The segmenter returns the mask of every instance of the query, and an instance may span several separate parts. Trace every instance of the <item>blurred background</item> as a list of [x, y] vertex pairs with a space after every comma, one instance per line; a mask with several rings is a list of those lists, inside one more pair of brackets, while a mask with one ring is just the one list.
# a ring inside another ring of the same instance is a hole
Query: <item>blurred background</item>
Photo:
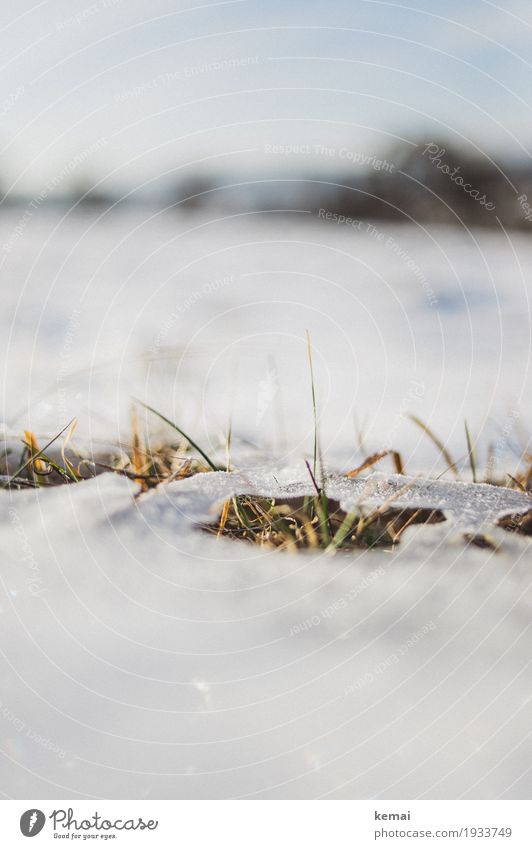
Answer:
[[281, 458], [311, 450], [313, 424], [305, 333], [312, 337], [323, 448], [334, 463], [349, 463], [358, 452], [401, 447], [411, 467], [439, 459], [407, 417], [410, 412], [430, 422], [462, 457], [466, 419], [482, 453], [490, 446], [503, 458], [520, 455], [527, 440], [530, 342], [529, 280], [532, 255], [531, 65], [532, 10], [527, 2], [397, 2], [380, 0], [194, 2], [110, 0], [28, 3], [0, 10], [3, 45], [0, 78], [0, 265], [2, 277], [2, 418], [8, 434], [27, 426], [40, 433], [56, 431], [73, 415], [88, 438], [117, 438], [127, 427], [131, 395], [143, 398], [217, 447], [231, 423], [242, 444]]

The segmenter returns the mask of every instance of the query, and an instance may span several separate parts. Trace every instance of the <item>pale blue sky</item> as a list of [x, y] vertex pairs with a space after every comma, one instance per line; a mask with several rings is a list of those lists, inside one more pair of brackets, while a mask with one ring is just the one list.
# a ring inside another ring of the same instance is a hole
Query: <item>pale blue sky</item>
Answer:
[[[0, 10], [2, 41], [0, 80], [0, 178], [11, 191], [38, 192], [47, 181], [63, 175], [56, 191], [83, 177], [91, 180], [106, 176], [109, 186], [126, 190], [169, 173], [172, 177], [202, 168], [252, 173], [338, 167], [342, 145], [371, 156], [382, 151], [395, 135], [411, 140], [425, 138], [467, 139], [491, 156], [531, 158], [532, 148], [532, 6], [528, 0], [510, 0], [500, 7], [486, 0], [402, 3], [380, 0], [353, 0], [210, 3], [172, 0], [54, 0], [37, 4], [24, 1]], [[336, 152], [331, 157], [302, 153], [274, 157], [267, 145], [326, 145]]]

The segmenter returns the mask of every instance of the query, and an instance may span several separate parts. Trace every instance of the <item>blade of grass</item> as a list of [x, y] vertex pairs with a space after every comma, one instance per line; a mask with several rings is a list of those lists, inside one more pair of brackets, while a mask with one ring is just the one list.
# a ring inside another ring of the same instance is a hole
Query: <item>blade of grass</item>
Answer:
[[318, 485], [309, 463], [305, 459], [305, 463], [317, 495], [315, 499], [315, 507], [319, 520], [319, 526], [325, 547], [331, 542], [331, 536], [327, 503], [324, 504], [323, 499], [323, 493]]
[[468, 457], [471, 469], [473, 482], [476, 483], [477, 481], [476, 468], [476, 463], [474, 449], [469, 430], [467, 423], [467, 421], [464, 421], [465, 432], [468, 452]]
[[134, 398], [134, 400], [150, 412], [155, 415], [179, 433], [202, 457], [211, 469], [213, 471], [219, 471], [219, 469], [212, 461], [209, 457], [190, 436], [172, 421], [154, 408], [138, 399]]
[[438, 449], [444, 458], [448, 466], [448, 468], [452, 470], [455, 476], [459, 479], [460, 477], [456, 464], [447, 450], [444, 444], [428, 425], [415, 415], [409, 413], [408, 418], [422, 430], [429, 438]]
[[313, 549], [319, 547], [319, 542], [318, 537], [314, 528], [312, 524], [304, 513], [301, 520], [302, 524], [302, 527], [305, 533], [308, 542], [308, 546]]
[[65, 439], [61, 448], [61, 455], [66, 468], [67, 468], [72, 477], [76, 483], [79, 479], [73, 466], [70, 462], [66, 456], [66, 450], [67, 446], [70, 441], [77, 426], [79, 420], [75, 419], [74, 420], [66, 435]]
[[24, 433], [24, 443], [28, 451], [28, 456], [34, 458], [32, 473], [37, 478], [37, 482], [42, 483], [41, 477], [45, 476], [46, 472], [45, 465], [41, 459], [37, 459], [37, 455], [39, 451], [38, 441], [36, 435], [31, 431], [26, 430]]
[[354, 469], [346, 473], [344, 477], [350, 478], [354, 478], [361, 474], [362, 472], [371, 467], [389, 455], [391, 452], [389, 450], [378, 452], [368, 457], [358, 466]]
[[230, 457], [231, 449], [232, 427], [232, 418], [230, 418], [228, 428], [226, 439], [226, 472], [230, 472]]
[[131, 426], [132, 440], [131, 463], [133, 470], [134, 471], [141, 475], [145, 472], [146, 460], [142, 458], [145, 453], [142, 437], [140, 431], [137, 412], [135, 405], [132, 403], [131, 412]]
[[357, 517], [357, 512], [352, 512], [347, 514], [332, 539], [326, 551], [333, 552], [340, 548], [348, 535]]
[[392, 451], [392, 457], [395, 469], [397, 474], [404, 475], [405, 473], [404, 467], [401, 454], [396, 451]]
[[509, 473], [506, 473], [507, 476], [518, 488], [520, 490], [526, 494], [530, 495], [530, 494], [526, 488], [513, 476]]
[[320, 498], [321, 506], [326, 523], [328, 533], [327, 536], [330, 541], [333, 535], [333, 531], [329, 508], [329, 501], [327, 495], [326, 496], [325, 482], [326, 481], [324, 467], [323, 458], [319, 442], [318, 440], [318, 458], [321, 482], [320, 488], [321, 496]]
[[309, 473], [312, 482], [318, 496], [318, 498], [321, 494], [321, 492], [316, 480], [316, 478], [310, 467], [310, 465], [307, 460], [305, 460], [305, 464]]
[[375, 453], [367, 457], [361, 464], [351, 471], [346, 473], [344, 477], [355, 478], [367, 469], [375, 465], [387, 456], [391, 456], [396, 473], [402, 475], [404, 474], [404, 470], [400, 453], [393, 450], [384, 450]]
[[318, 443], [317, 412], [314, 374], [313, 367], [312, 353], [310, 335], [309, 330], [306, 331], [307, 341], [307, 346], [309, 363], [311, 380], [312, 401], [314, 422], [314, 435], [313, 458], [313, 465], [314, 479], [316, 476], [317, 465]]
[[229, 513], [231, 503], [230, 499], [224, 502], [219, 526], [217, 534], [218, 538], [224, 531], [225, 527]]

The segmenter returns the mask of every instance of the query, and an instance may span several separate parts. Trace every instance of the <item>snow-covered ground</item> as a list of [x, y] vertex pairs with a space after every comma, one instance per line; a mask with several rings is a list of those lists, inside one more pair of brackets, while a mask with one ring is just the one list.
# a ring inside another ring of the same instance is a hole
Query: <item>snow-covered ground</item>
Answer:
[[[365, 450], [391, 445], [402, 449], [409, 473], [422, 467], [433, 478], [444, 469], [431, 444], [404, 417], [410, 411], [432, 422], [458, 457], [464, 454], [463, 420], [493, 443], [498, 464], [509, 463], [527, 424], [524, 402], [530, 394], [530, 319], [527, 294], [532, 248], [524, 237], [378, 226], [376, 233], [272, 214], [213, 221], [133, 210], [110, 218], [39, 213], [16, 236], [20, 210], [0, 218], [4, 263], [0, 344], [4, 363], [2, 416], [10, 436], [30, 427], [42, 436], [56, 431], [77, 414], [81, 436], [112, 442], [126, 433], [131, 394], [145, 399], [216, 449], [231, 417], [243, 469], [238, 475], [204, 474], [135, 499], [135, 485], [112, 475], [48, 491], [0, 492], [1, 617], [0, 791], [19, 798], [408, 797], [529, 798], [532, 787], [530, 628], [532, 574], [528, 541], [491, 525], [500, 514], [528, 509], [527, 495], [462, 484], [413, 482], [402, 501], [441, 507], [447, 522], [409, 528], [398, 548], [331, 556], [269, 552], [203, 534], [196, 528], [230, 492], [292, 492], [308, 486], [301, 459], [313, 444], [305, 329], [312, 335], [323, 446], [330, 466], [347, 466], [358, 454], [355, 421], [365, 421]], [[400, 489], [402, 480], [383, 471], [364, 480], [331, 479], [328, 490], [348, 507], [361, 500], [372, 505]], [[498, 550], [467, 546], [463, 534], [480, 526], [494, 537]], [[267, 453], [277, 456], [275, 466], [263, 464]]]
[[[447, 523], [411, 528], [396, 551], [372, 551], [338, 556], [272, 553], [202, 534], [193, 524], [212, 515], [210, 508], [232, 492], [300, 492], [309, 486], [297, 473], [261, 471], [242, 475], [203, 474], [134, 501], [132, 484], [110, 475], [55, 491], [5, 494], [0, 537], [2, 544], [2, 786], [11, 795], [26, 797], [354, 797], [529, 797], [531, 786], [530, 702], [532, 694], [530, 663], [531, 580], [529, 548], [523, 538], [489, 527], [500, 550], [465, 547], [463, 528], [474, 529], [479, 521], [479, 493], [466, 484], [441, 484], [403, 494], [402, 500], [443, 508]], [[400, 482], [377, 474], [368, 481], [333, 480], [327, 488], [345, 504], [382, 497]], [[529, 507], [528, 496], [481, 487], [490, 516]]]

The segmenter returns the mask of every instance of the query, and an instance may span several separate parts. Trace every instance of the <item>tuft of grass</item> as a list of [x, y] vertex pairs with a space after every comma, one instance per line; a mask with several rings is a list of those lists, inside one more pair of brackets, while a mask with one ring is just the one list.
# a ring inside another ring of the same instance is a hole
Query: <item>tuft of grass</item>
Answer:
[[412, 483], [408, 482], [376, 508], [366, 514], [359, 508], [347, 514], [340, 507], [339, 503], [327, 496], [323, 485], [319, 484], [308, 461], [304, 461], [316, 495], [278, 502], [274, 499], [251, 495], [238, 496], [224, 503], [219, 520], [201, 527], [209, 533], [250, 542], [265, 548], [277, 548], [290, 551], [305, 550], [322, 550], [331, 555], [343, 551], [380, 546], [392, 546], [398, 543], [405, 530], [413, 524], [429, 524], [445, 521], [445, 515], [439, 510], [418, 508], [394, 507], [393, 502], [410, 488]]
[[[103, 453], [93, 452], [90, 457], [83, 454], [73, 446], [73, 436], [78, 420], [72, 420], [40, 449], [37, 435], [26, 429], [22, 443], [22, 455], [14, 473], [10, 468], [10, 461], [15, 452], [6, 444], [2, 456], [4, 468], [0, 486], [6, 489], [33, 488], [45, 488], [62, 484], [77, 483], [107, 471], [124, 476], [138, 484], [141, 493], [151, 488], [200, 473], [212, 471], [215, 464], [203, 460], [204, 454], [191, 439], [184, 449], [181, 429], [175, 428], [180, 435], [179, 442], [159, 442], [148, 446], [140, 427], [136, 410], [133, 406], [131, 416], [131, 438], [128, 444], [117, 446], [116, 450]], [[202, 460], [190, 455], [188, 446], [198, 451]], [[56, 444], [63, 438], [60, 449]]]
[[[439, 510], [395, 507], [394, 502], [413, 485], [411, 480], [371, 512], [365, 512], [361, 506], [347, 515], [326, 492], [326, 479], [318, 429], [318, 408], [310, 333], [306, 332], [314, 431], [312, 465], [305, 461], [314, 494], [279, 502], [275, 499], [250, 495], [235, 496], [225, 501], [218, 520], [202, 527], [209, 533], [234, 539], [246, 540], [262, 547], [297, 551], [302, 549], [321, 550], [329, 554], [361, 548], [396, 545], [408, 527], [414, 524], [429, 524], [445, 521], [445, 516]], [[5, 443], [3, 488], [40, 487], [77, 483], [104, 471], [110, 471], [134, 481], [139, 487], [138, 495], [154, 487], [201, 473], [223, 471], [188, 433], [159, 411], [142, 401], [133, 398], [130, 443], [105, 454], [84, 456], [72, 445], [77, 421], [73, 419], [41, 449], [36, 435], [31, 430], [25, 430], [21, 457], [14, 474], [10, 469], [11, 448]], [[141, 428], [135, 404], [139, 405], [162, 421], [178, 435], [179, 439], [150, 444]], [[512, 475], [507, 473], [506, 482], [490, 480], [491, 474], [486, 473], [485, 480], [496, 485], [512, 486], [532, 496], [532, 455], [524, 450], [521, 462], [525, 466]], [[399, 452], [387, 449], [373, 453], [344, 476], [354, 479], [389, 456], [397, 474], [404, 475], [403, 461]], [[421, 428], [436, 447], [456, 477], [460, 478], [458, 467], [442, 441], [426, 423], [413, 414], [410, 420]], [[528, 535], [532, 534], [532, 509], [523, 514], [506, 516], [497, 523], [507, 530]], [[477, 483], [477, 461], [469, 427], [464, 422], [467, 451], [473, 481]], [[464, 536], [468, 544], [484, 547], [493, 546], [493, 541], [484, 534]], [[225, 445], [225, 471], [230, 472], [232, 425], [230, 420]], [[64, 436], [59, 453], [53, 446]], [[493, 459], [488, 456], [488, 468], [493, 469]]]
[[263, 548], [291, 551], [310, 550], [322, 550], [331, 555], [352, 550], [396, 545], [409, 525], [422, 523], [429, 524], [445, 521], [444, 515], [437, 510], [406, 508], [394, 508], [389, 502], [365, 515], [361, 509], [346, 514], [335, 500], [327, 498], [316, 482], [317, 492], [315, 499], [300, 498], [283, 501], [252, 495], [243, 495], [225, 502], [219, 520], [213, 523], [201, 526], [203, 530], [218, 537], [223, 536], [256, 544]]
[[517, 533], [528, 536], [532, 536], [532, 508], [524, 513], [510, 514], [501, 517], [496, 523], [506, 531]]

